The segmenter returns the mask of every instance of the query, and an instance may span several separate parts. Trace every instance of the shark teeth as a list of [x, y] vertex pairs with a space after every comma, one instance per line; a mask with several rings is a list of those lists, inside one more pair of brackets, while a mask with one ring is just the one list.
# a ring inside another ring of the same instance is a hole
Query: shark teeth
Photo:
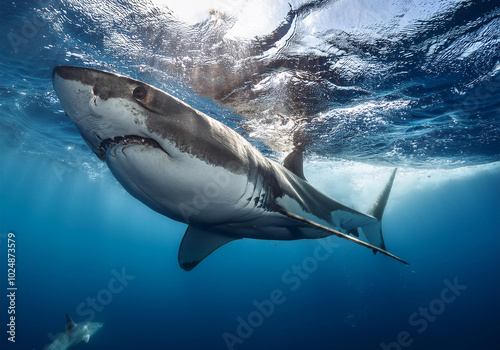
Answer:
[[102, 140], [99, 146], [99, 151], [95, 153], [101, 160], [105, 161], [107, 151], [111, 149], [111, 155], [116, 156], [113, 148], [118, 145], [128, 146], [130, 145], [134, 145], [149, 146], [154, 148], [158, 148], [163, 150], [159, 143], [152, 139], [133, 135], [127, 135], [123, 136], [119, 136]]
[[104, 140], [100, 143], [99, 147], [104, 153], [111, 148], [117, 145], [135, 145], [150, 146], [156, 148], [161, 148], [158, 142], [152, 139], [131, 135], [127, 135], [125, 136], [118, 136], [113, 138], [109, 138]]

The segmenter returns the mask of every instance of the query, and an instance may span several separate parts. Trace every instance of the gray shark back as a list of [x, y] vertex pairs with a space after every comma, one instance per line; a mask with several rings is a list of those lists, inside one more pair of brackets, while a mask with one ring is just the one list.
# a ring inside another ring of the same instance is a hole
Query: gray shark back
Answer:
[[71, 348], [83, 341], [88, 343], [90, 336], [94, 334], [102, 327], [102, 323], [92, 322], [87, 322], [75, 323], [67, 313], [66, 315], [66, 328], [64, 332], [58, 335], [56, 339], [45, 349], [48, 350], [66, 350]]

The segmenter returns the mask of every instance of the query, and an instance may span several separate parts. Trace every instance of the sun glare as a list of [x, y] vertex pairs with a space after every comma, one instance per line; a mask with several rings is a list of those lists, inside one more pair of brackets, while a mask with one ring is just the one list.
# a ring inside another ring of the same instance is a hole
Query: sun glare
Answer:
[[181, 0], [183, 1], [175, 0], [150, 0], [156, 6], [166, 6], [181, 20], [189, 24], [194, 24], [199, 23], [210, 17], [211, 13], [215, 10], [219, 12], [233, 14], [241, 10], [245, 2], [241, 0]]

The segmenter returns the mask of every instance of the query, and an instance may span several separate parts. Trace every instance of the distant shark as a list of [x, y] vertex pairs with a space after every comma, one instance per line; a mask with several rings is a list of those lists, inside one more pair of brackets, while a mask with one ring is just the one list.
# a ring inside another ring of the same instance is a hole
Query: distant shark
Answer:
[[60, 334], [45, 350], [64, 350], [69, 349], [73, 347], [83, 341], [88, 342], [91, 336], [97, 332], [102, 326], [102, 323], [91, 322], [87, 322], [75, 323], [67, 313], [66, 316], [66, 328], [65, 332]]
[[[178, 260], [183, 270], [191, 270], [216, 249], [232, 241], [244, 238], [276, 240], [318, 239], [333, 235], [349, 240], [408, 264], [386, 250], [381, 229], [381, 220], [395, 176], [395, 169], [386, 186], [367, 214], [359, 212], [323, 194], [307, 182], [304, 176], [302, 151], [296, 150], [286, 157], [283, 165], [268, 159], [240, 135], [228, 127], [191, 107], [182, 101], [152, 86], [125, 76], [94, 69], [69, 66], [57, 66], [53, 72], [53, 86], [66, 113], [75, 124], [84, 140], [98, 158], [106, 162], [114, 176], [130, 194], [154, 210], [177, 221], [189, 224], [179, 249]], [[369, 244], [348, 234], [358, 236], [361, 230]]]

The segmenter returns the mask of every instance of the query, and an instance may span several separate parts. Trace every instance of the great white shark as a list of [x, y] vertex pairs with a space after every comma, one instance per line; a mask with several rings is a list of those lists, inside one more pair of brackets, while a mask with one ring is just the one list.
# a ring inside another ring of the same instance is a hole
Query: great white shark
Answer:
[[[143, 82], [118, 74], [84, 67], [58, 66], [53, 71], [53, 86], [66, 113], [71, 119], [87, 144], [99, 159], [106, 162], [113, 175], [130, 194], [154, 210], [168, 217], [189, 224], [180, 246], [178, 257], [180, 266], [185, 270], [191, 270], [216, 249], [232, 241], [244, 238], [275, 240], [319, 239], [334, 235], [371, 249], [408, 264], [386, 250], [381, 228], [382, 217], [397, 170], [394, 170], [387, 184], [369, 211], [364, 214], [329, 197], [312, 186], [304, 177], [302, 152], [296, 150], [286, 157], [283, 165], [266, 158], [237, 132], [167, 93]], [[359, 232], [363, 233], [368, 242], [359, 239]]]
[[87, 322], [75, 323], [67, 313], [66, 316], [66, 327], [65, 332], [59, 334], [57, 338], [45, 349], [48, 350], [65, 350], [73, 347], [83, 341], [88, 342], [91, 336], [97, 332], [102, 326], [102, 323], [92, 322]]

